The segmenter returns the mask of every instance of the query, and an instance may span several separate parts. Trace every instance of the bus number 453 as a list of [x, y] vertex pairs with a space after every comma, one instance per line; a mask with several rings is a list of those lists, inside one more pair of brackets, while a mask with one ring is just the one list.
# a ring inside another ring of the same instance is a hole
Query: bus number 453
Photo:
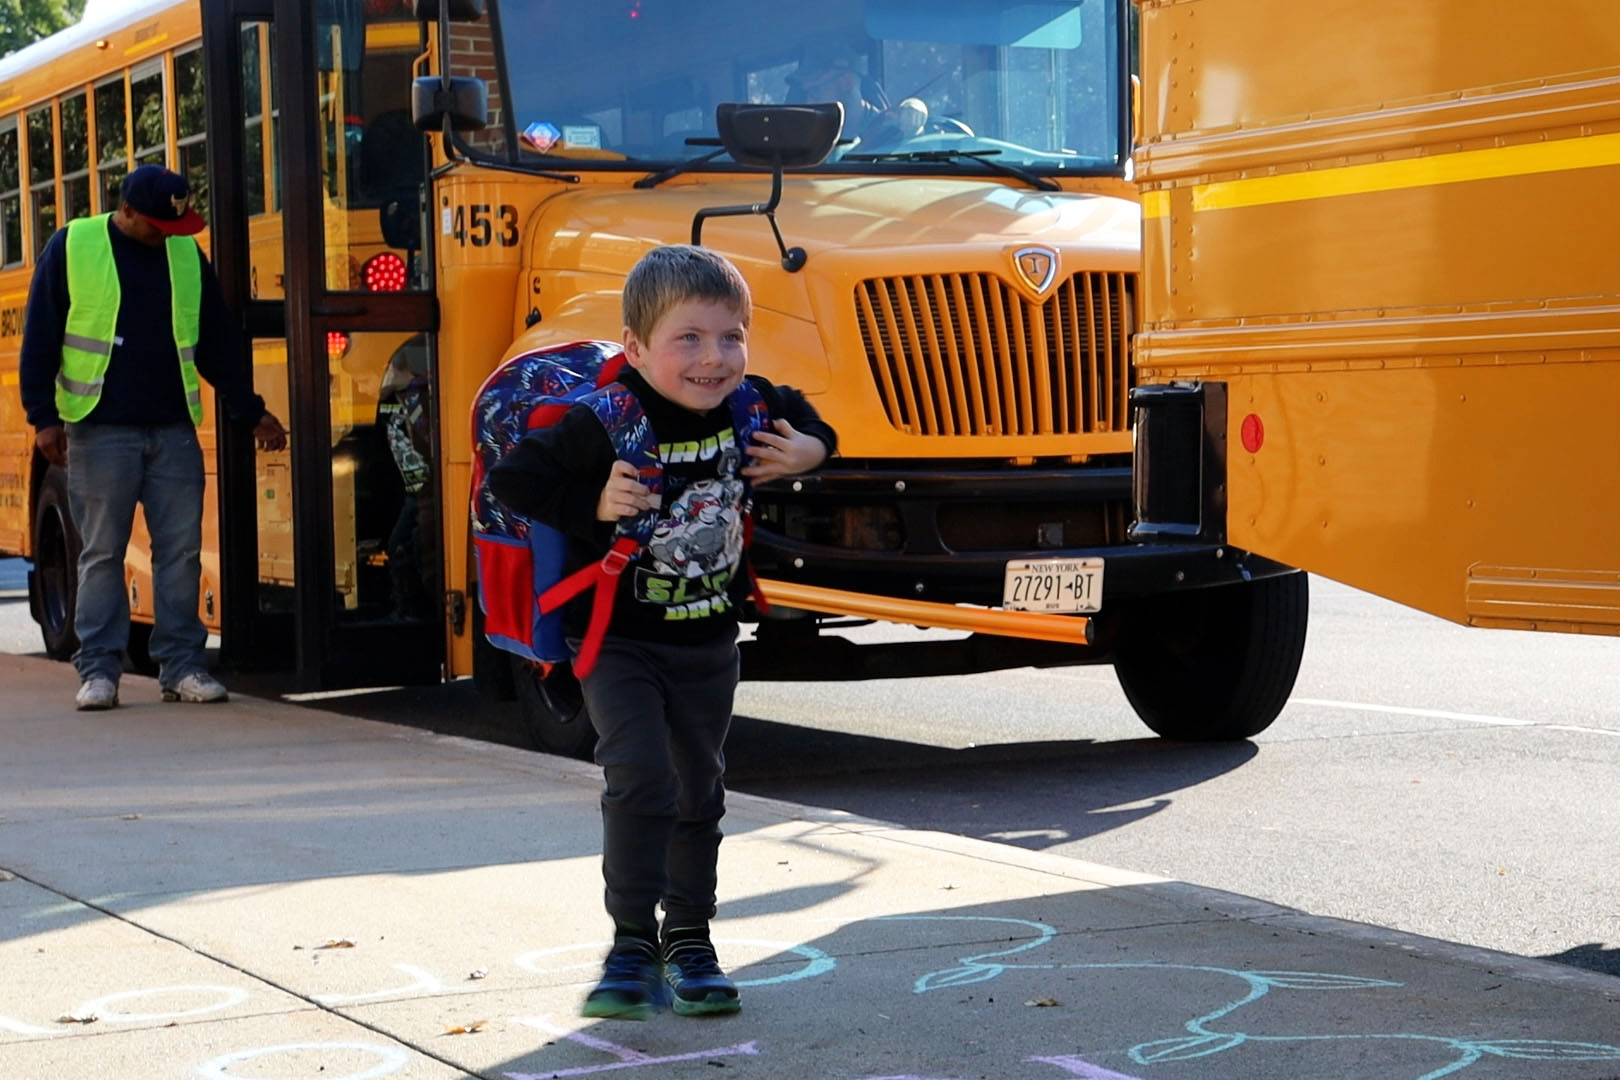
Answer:
[[519, 237], [517, 212], [514, 206], [506, 204], [493, 207], [489, 204], [457, 205], [454, 210], [453, 225], [449, 231], [453, 239], [462, 246], [486, 247], [493, 242], [503, 247], [517, 246]]

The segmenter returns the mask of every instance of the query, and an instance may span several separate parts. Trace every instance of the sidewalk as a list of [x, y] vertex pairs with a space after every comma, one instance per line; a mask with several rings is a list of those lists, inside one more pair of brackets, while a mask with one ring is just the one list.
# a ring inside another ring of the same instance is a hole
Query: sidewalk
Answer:
[[989, 1080], [1287, 1078], [1615, 1080], [1620, 1074], [1620, 979], [1317, 917], [1253, 900], [1006, 846], [884, 825], [839, 813], [733, 794], [722, 853], [719, 949], [744, 991], [741, 1015], [700, 1020], [664, 1014], [645, 1024], [581, 1020], [575, 1013], [604, 953], [595, 770], [581, 763], [243, 697], [221, 706], [160, 705], [153, 680], [125, 677], [120, 710], [82, 714], [71, 710], [72, 674], [42, 659], [0, 655], [0, 1076], [23, 1080], [184, 1078], [526, 1078], [586, 1076]]

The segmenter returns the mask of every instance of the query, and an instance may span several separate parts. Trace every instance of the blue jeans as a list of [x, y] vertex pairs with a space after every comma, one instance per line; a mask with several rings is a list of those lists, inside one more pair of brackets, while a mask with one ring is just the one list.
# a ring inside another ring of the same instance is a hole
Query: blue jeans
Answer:
[[69, 500], [84, 546], [79, 559], [75, 629], [81, 644], [73, 660], [81, 681], [100, 676], [117, 682], [128, 642], [130, 618], [124, 566], [137, 500], [144, 508], [151, 545], [155, 624], [148, 651], [159, 665], [161, 686], [171, 688], [189, 673], [206, 672], [206, 629], [198, 614], [201, 534], [205, 468], [195, 429], [188, 425], [134, 426], [77, 423], [67, 425]]

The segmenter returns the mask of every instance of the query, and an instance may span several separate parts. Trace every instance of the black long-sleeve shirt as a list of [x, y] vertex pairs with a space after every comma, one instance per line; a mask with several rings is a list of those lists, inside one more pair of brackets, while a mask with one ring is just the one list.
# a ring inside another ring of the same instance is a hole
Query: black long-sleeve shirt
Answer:
[[[619, 381], [636, 396], [662, 448], [664, 488], [655, 535], [623, 575], [616, 594], [610, 632], [616, 636], [659, 642], [699, 642], [737, 631], [736, 609], [749, 593], [746, 554], [742, 549], [741, 477], [728, 404], [700, 415], [664, 399], [635, 371], [627, 368]], [[616, 459], [615, 448], [598, 418], [584, 405], [575, 405], [553, 426], [530, 433], [490, 471], [487, 481], [494, 496], [519, 513], [557, 529], [568, 538], [567, 573], [601, 559], [612, 542], [614, 525], [596, 520], [597, 503]], [[826, 444], [829, 455], [836, 449], [836, 435], [799, 391], [748, 375], [774, 419], [783, 419]], [[565, 629], [573, 636], [583, 636], [592, 596], [588, 593], [573, 602], [565, 614]], [[667, 452], [672, 443], [697, 448], [689, 453]]]
[[[153, 425], [190, 422], [173, 329], [170, 278], [165, 248], [148, 246], [123, 234], [109, 219], [109, 229], [121, 292], [115, 339], [100, 398], [83, 423]], [[27, 420], [37, 429], [61, 424], [54, 398], [69, 304], [65, 230], [55, 232], [37, 261], [28, 298], [20, 360], [19, 383]], [[194, 356], [199, 374], [215, 388], [218, 399], [234, 420], [253, 424], [265, 413], [264, 402], [252, 389], [251, 368], [241, 335], [225, 307], [219, 282], [209, 261], [203, 257], [199, 339]]]

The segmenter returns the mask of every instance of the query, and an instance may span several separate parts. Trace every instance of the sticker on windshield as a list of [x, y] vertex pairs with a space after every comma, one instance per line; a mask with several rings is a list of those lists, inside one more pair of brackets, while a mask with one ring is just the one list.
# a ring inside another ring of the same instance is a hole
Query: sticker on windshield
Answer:
[[558, 128], [547, 122], [537, 122], [531, 124], [524, 129], [520, 136], [520, 140], [524, 145], [541, 153], [545, 153], [558, 142], [562, 135]]
[[601, 133], [600, 128], [594, 125], [565, 125], [562, 130], [562, 141], [568, 146], [578, 148], [586, 148], [601, 149]]

